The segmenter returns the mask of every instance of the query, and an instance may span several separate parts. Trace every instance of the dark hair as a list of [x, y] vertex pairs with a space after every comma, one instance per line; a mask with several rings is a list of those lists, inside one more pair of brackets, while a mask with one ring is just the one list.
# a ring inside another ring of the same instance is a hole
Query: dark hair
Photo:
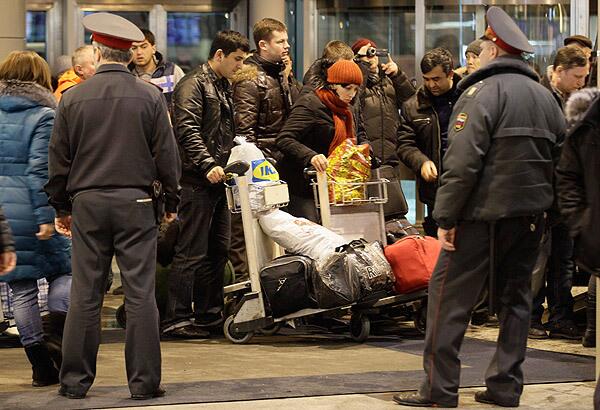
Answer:
[[554, 59], [553, 64], [553, 69], [556, 70], [559, 66], [566, 70], [577, 67], [584, 67], [588, 65], [588, 60], [584, 52], [580, 48], [569, 46], [565, 46], [560, 48], [559, 48]]
[[142, 28], [140, 29], [144, 35], [146, 41], [147, 40], [151, 45], [155, 45], [156, 40], [155, 39], [155, 35], [149, 30]]
[[237, 51], [238, 49], [248, 53], [250, 49], [248, 39], [239, 32], [231, 30], [224, 30], [219, 32], [218, 32], [211, 45], [209, 53], [209, 59], [213, 58], [217, 50], [221, 49], [226, 56], [233, 52]]
[[327, 43], [323, 49], [322, 58], [334, 62], [340, 59], [352, 60], [354, 58], [354, 54], [351, 48], [345, 43], [339, 40], [332, 40]]
[[275, 19], [269, 18], [264, 18], [255, 23], [253, 27], [253, 37], [257, 50], [259, 47], [259, 42], [262, 40], [269, 42], [272, 38], [272, 32], [274, 31], [287, 32], [287, 28], [285, 24]]
[[420, 63], [421, 72], [425, 74], [433, 70], [435, 67], [440, 66], [442, 67], [444, 73], [447, 74], [454, 68], [453, 63], [452, 55], [447, 49], [439, 47], [440, 48], [435, 48], [425, 53]]

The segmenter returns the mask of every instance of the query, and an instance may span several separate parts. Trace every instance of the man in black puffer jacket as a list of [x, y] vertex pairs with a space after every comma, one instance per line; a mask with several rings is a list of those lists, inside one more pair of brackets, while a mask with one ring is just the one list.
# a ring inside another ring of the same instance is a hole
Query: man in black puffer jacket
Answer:
[[[180, 230], [168, 280], [168, 300], [163, 325], [163, 332], [171, 336], [189, 338], [207, 337], [209, 333], [199, 328], [219, 325], [223, 319], [223, 270], [228, 258], [230, 235], [230, 218], [223, 184], [224, 174], [223, 168], [227, 163], [235, 134], [232, 100], [229, 81], [242, 65], [244, 56], [249, 50], [248, 40], [239, 33], [232, 31], [223, 31], [218, 33], [211, 46], [209, 61], [182, 79], [178, 84], [173, 95], [173, 123], [182, 158], [182, 198], [180, 206]], [[194, 306], [192, 313], [192, 294]], [[196, 325], [192, 326], [192, 317]]]

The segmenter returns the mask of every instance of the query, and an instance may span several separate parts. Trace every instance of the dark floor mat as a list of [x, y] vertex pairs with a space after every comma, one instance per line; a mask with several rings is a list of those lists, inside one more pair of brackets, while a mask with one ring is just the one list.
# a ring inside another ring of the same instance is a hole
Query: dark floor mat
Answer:
[[[128, 407], [139, 405], [159, 405], [210, 402], [219, 402], [347, 394], [384, 392], [417, 389], [423, 377], [423, 370], [415, 371], [371, 372], [347, 374], [321, 375], [306, 377], [287, 377], [196, 382], [166, 384], [167, 393], [165, 397], [141, 403], [129, 399], [129, 393], [126, 387], [93, 387], [85, 400], [68, 400], [58, 396], [55, 388], [38, 389], [26, 392], [0, 394], [0, 402], [4, 408], [19, 409], [40, 408], [53, 409], [100, 408]], [[527, 358], [524, 364], [525, 382], [531, 384], [584, 381], [594, 380], [594, 357], [527, 349]], [[461, 375], [461, 387], [483, 386], [485, 369], [495, 350], [495, 343], [467, 338], [464, 342], [461, 355], [463, 367]], [[368, 341], [369, 346], [384, 348], [421, 355], [423, 347], [423, 340], [383, 340]]]

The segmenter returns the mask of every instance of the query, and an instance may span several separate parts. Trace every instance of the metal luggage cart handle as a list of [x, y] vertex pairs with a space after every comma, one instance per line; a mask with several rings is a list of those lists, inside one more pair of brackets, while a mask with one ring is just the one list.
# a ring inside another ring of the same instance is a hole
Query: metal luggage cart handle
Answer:
[[[362, 182], [336, 182], [328, 177], [324, 183], [328, 185], [326, 190], [319, 190], [319, 182], [314, 180], [310, 181], [313, 188], [313, 192], [317, 208], [321, 208], [319, 199], [321, 195], [328, 194], [328, 201], [330, 206], [353, 206], [369, 204], [385, 204], [388, 200], [387, 184], [391, 181], [385, 178], [378, 178], [374, 180]], [[364, 196], [360, 198], [350, 198], [346, 193], [352, 190], [362, 190]], [[345, 188], [338, 191], [342, 193], [342, 198], [336, 198], [336, 195], [329, 195], [329, 192], [334, 192], [336, 186]]]

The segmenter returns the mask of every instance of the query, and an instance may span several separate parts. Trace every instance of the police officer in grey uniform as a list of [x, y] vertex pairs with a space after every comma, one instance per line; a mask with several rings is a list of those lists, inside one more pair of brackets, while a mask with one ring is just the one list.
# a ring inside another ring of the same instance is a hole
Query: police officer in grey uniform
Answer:
[[163, 395], [165, 391], [160, 387], [161, 373], [161, 359], [158, 314], [155, 297], [157, 217], [151, 196], [153, 186], [158, 192], [161, 183], [164, 191], [165, 222], [174, 221], [179, 200], [178, 185], [180, 162], [164, 98], [157, 87], [134, 77], [126, 67], [131, 59], [131, 42], [144, 40], [142, 32], [128, 20], [108, 13], [97, 13], [85, 17], [82, 24], [91, 31], [96, 61], [99, 66], [95, 76], [64, 94], [59, 105], [49, 149], [49, 181], [45, 189], [57, 213], [56, 226], [58, 232], [72, 236], [72, 263], [73, 277], [70, 308], [66, 320], [63, 343], [63, 359], [60, 375], [60, 394], [70, 398], [83, 398], [94, 381], [101, 327], [100, 316], [104, 292], [113, 254], [119, 264], [124, 290], [127, 319], [125, 354], [129, 388], [133, 399], [146, 399]]
[[475, 399], [480, 402], [512, 407], [518, 405], [523, 386], [522, 362], [525, 358], [531, 303], [531, 274], [536, 258], [543, 229], [543, 212], [551, 206], [553, 197], [552, 181], [555, 143], [564, 137], [565, 125], [560, 109], [550, 92], [538, 83], [539, 77], [521, 58], [522, 52], [531, 53], [533, 49], [525, 36], [509, 16], [499, 7], [490, 7], [487, 13], [488, 27], [483, 38], [480, 69], [459, 82], [459, 87], [463, 92], [454, 110], [449, 132], [449, 147], [444, 159], [444, 171], [436, 199], [434, 216], [439, 225], [438, 236], [443, 248], [430, 282], [424, 357], [425, 379], [418, 392], [402, 393], [394, 396], [394, 401], [404, 405], [428, 407], [457, 407], [460, 370], [459, 352], [472, 310], [483, 288], [489, 284], [491, 297], [495, 299], [500, 328], [496, 351], [486, 372], [486, 390], [475, 393]]

